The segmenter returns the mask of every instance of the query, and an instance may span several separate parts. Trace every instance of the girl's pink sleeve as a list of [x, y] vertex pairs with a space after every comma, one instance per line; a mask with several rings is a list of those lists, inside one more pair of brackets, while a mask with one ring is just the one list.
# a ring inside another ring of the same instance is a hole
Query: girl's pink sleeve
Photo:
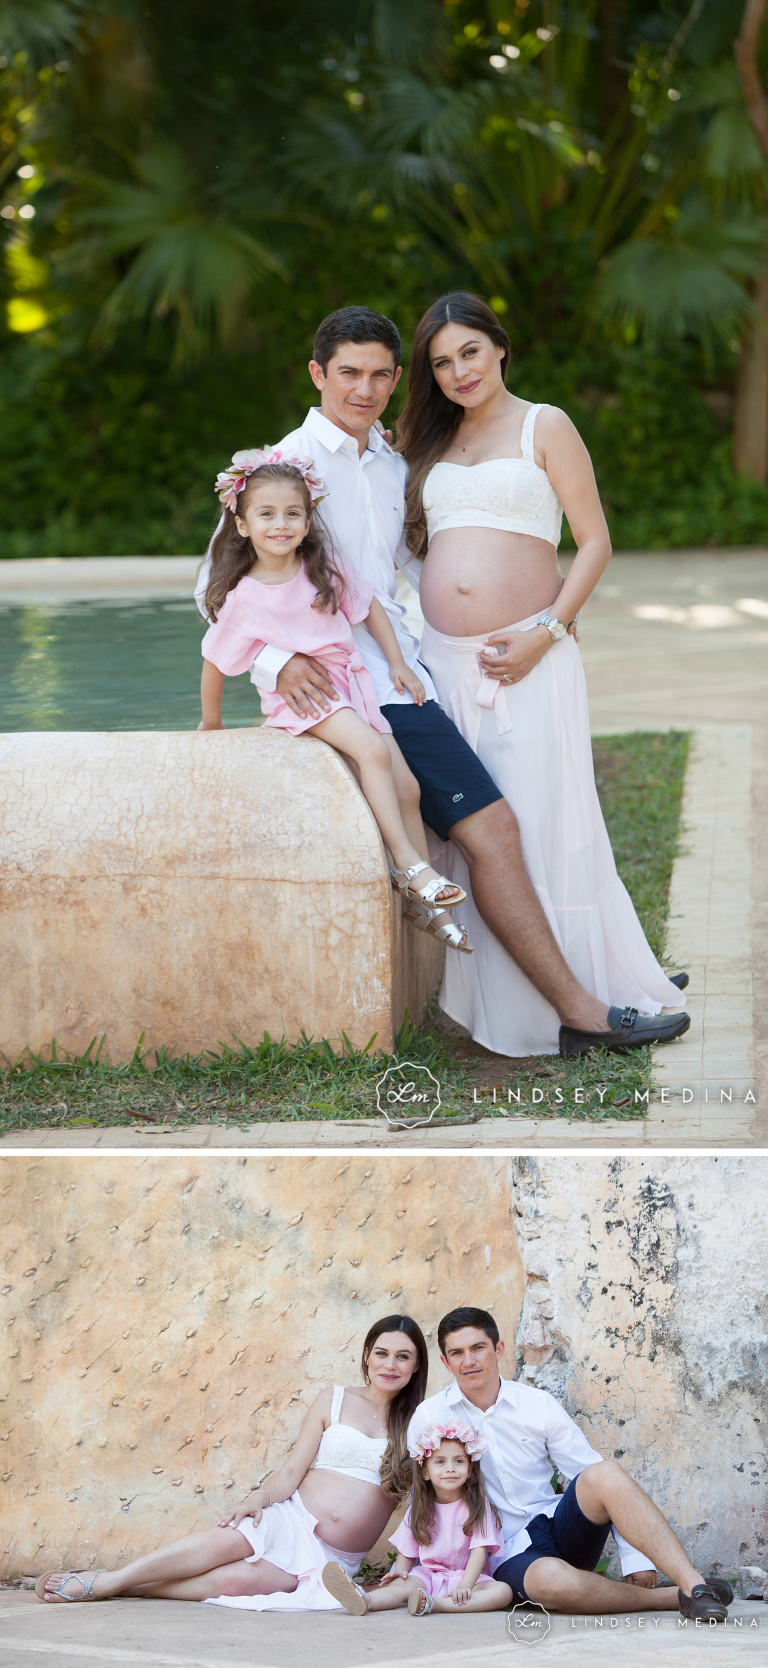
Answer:
[[257, 626], [233, 591], [227, 596], [215, 624], [210, 626], [202, 641], [201, 650], [203, 657], [215, 664], [221, 672], [228, 676], [236, 676], [248, 670], [255, 658], [265, 646], [265, 640], [257, 635]]
[[472, 1533], [470, 1540], [470, 1550], [480, 1547], [485, 1547], [491, 1552], [502, 1549], [502, 1541], [490, 1505], [487, 1505], [483, 1521], [480, 1527]]
[[345, 583], [345, 592], [340, 601], [340, 609], [351, 625], [358, 624], [367, 617], [374, 595], [373, 586], [360, 575], [352, 570], [345, 564], [338, 562], [339, 570], [343, 575]]
[[421, 1550], [419, 1543], [414, 1538], [410, 1529], [410, 1506], [401, 1523], [389, 1537], [390, 1543], [405, 1557], [411, 1559], [419, 1559]]

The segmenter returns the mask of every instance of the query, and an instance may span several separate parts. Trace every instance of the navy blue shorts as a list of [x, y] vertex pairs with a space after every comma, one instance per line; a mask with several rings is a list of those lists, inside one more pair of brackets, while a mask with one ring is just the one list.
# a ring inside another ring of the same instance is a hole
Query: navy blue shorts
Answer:
[[526, 1527], [532, 1543], [525, 1550], [508, 1559], [494, 1571], [495, 1579], [506, 1582], [522, 1600], [528, 1598], [524, 1583], [528, 1568], [537, 1560], [545, 1557], [561, 1559], [577, 1569], [593, 1571], [602, 1555], [611, 1525], [595, 1524], [584, 1515], [578, 1503], [575, 1478], [560, 1499], [555, 1513], [550, 1517], [540, 1513]]
[[502, 794], [474, 752], [452, 721], [433, 698], [421, 705], [388, 703], [380, 709], [391, 725], [394, 737], [421, 789], [421, 811], [423, 819], [442, 840], [447, 840], [454, 824], [502, 798]]

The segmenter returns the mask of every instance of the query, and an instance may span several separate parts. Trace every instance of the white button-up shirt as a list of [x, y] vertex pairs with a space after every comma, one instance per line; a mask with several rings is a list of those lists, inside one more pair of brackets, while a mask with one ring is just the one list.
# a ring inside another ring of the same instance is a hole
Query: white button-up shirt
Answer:
[[[280, 450], [313, 459], [329, 490], [319, 510], [339, 558], [371, 583], [392, 624], [406, 663], [417, 672], [430, 699], [438, 699], [430, 674], [417, 662], [420, 645], [404, 623], [405, 607], [396, 600], [396, 567], [407, 573], [417, 589], [421, 565], [412, 558], [403, 536], [406, 460], [394, 453], [377, 428], [370, 429], [367, 449], [360, 458], [357, 441], [335, 425], [317, 408], [311, 408], [303, 425], [279, 442]], [[409, 692], [399, 693], [392, 683], [386, 656], [365, 625], [355, 625], [352, 631], [366, 666], [372, 677], [378, 704], [413, 702]], [[278, 674], [291, 655], [267, 646], [251, 667], [251, 680], [262, 689], [274, 691]], [[211, 561], [206, 557], [194, 592], [202, 614]]]
[[[491, 1557], [492, 1569], [526, 1549], [532, 1543], [526, 1527], [537, 1514], [553, 1515], [560, 1501], [551, 1484], [553, 1466], [571, 1481], [589, 1465], [599, 1462], [602, 1456], [592, 1448], [579, 1428], [550, 1393], [502, 1378], [496, 1402], [484, 1412], [466, 1399], [456, 1381], [420, 1404], [407, 1429], [409, 1445], [425, 1426], [459, 1420], [470, 1424], [484, 1435], [488, 1445], [481, 1458], [481, 1470], [488, 1496], [501, 1516], [504, 1551]], [[653, 1568], [646, 1556], [636, 1550], [613, 1528], [624, 1575]]]

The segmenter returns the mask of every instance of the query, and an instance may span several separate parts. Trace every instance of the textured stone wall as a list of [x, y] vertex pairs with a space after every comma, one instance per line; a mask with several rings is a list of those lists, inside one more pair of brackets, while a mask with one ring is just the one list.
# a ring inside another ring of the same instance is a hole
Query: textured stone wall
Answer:
[[284, 1460], [310, 1400], [328, 1382], [358, 1383], [362, 1340], [374, 1318], [389, 1311], [412, 1312], [430, 1335], [433, 1389], [446, 1380], [436, 1353], [436, 1323], [451, 1302], [476, 1300], [493, 1308], [506, 1335], [514, 1336], [523, 1284], [512, 1219], [506, 1159], [479, 1159], [138, 1157], [96, 1155], [85, 1158], [8, 1158], [0, 1163], [3, 1361], [0, 1389], [0, 1572], [6, 1576], [85, 1561], [113, 1566], [145, 1548], [210, 1522]]
[[617, 1457], [656, 1499], [703, 1570], [764, 1563], [768, 1541], [768, 1245], [765, 1206], [768, 1160], [684, 1156], [603, 1160], [571, 1158], [515, 1159], [512, 1186], [526, 1289], [517, 1339], [519, 1375], [557, 1395], [604, 1457]]
[[0, 1049], [13, 1058], [27, 1046], [82, 1052], [104, 1032], [112, 1062], [130, 1059], [143, 1032], [145, 1047], [197, 1053], [238, 1036], [253, 1045], [264, 1035], [297, 1039], [301, 1031], [339, 1043], [343, 1032], [360, 1048], [376, 1033], [379, 1047], [390, 1048], [407, 1004], [412, 1020], [420, 1017], [425, 996], [439, 985], [444, 953], [434, 940], [401, 925], [402, 901], [392, 899], [384, 848], [372, 814], [342, 759], [327, 746], [262, 727], [217, 733], [40, 733], [0, 737], [0, 796], [4, 828], [0, 881], [0, 956], [5, 973], [0, 994]]

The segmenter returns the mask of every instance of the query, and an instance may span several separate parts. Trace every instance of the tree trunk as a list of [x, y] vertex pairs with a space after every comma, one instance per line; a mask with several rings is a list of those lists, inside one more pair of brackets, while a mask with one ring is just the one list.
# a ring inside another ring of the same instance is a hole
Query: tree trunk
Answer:
[[734, 432], [733, 464], [735, 473], [744, 475], [760, 483], [768, 481], [768, 269], [757, 280], [753, 293], [753, 299], [759, 315], [747, 328], [741, 343], [737, 380]]

